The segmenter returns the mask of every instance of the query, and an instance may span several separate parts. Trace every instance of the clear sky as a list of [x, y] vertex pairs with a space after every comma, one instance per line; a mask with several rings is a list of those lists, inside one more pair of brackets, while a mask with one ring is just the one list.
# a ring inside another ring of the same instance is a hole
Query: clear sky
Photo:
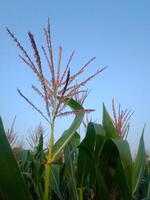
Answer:
[[[72, 1], [68, 0], [63, 1], [59, 0], [28, 0], [24, 1], [16, 0], [1, 0], [0, 13], [0, 58], [1, 62], [0, 67], [0, 114], [3, 118], [5, 129], [9, 127], [15, 115], [17, 115], [15, 128], [19, 135], [26, 135], [28, 128], [33, 128], [41, 121], [48, 131], [46, 122], [18, 95], [16, 89], [19, 88], [37, 104], [41, 106], [40, 99], [31, 89], [31, 84], [36, 82], [37, 80], [29, 69], [22, 63], [18, 57], [18, 50], [5, 31], [7, 25], [17, 36], [28, 50], [29, 46], [27, 35], [27, 31], [31, 30], [35, 35], [39, 44], [43, 44], [44, 41], [42, 29], [46, 26], [48, 17], [50, 18], [52, 29], [53, 50], [57, 59], [59, 45], [63, 46], [63, 63], [66, 63], [71, 52], [75, 49], [76, 53], [72, 65], [72, 72], [77, 70], [91, 57], [96, 56], [96, 60], [91, 65], [83, 77], [87, 76], [101, 67], [108, 66], [108, 69], [89, 83], [88, 87], [92, 90], [86, 102], [85, 107], [97, 109], [91, 116], [100, 123], [102, 114], [102, 102], [105, 102], [107, 109], [111, 112], [111, 102], [113, 97], [116, 103], [121, 103], [122, 107], [131, 109], [136, 112], [132, 118], [129, 138], [132, 148], [136, 148], [144, 123], [146, 123], [145, 139], [147, 147], [150, 142], [150, 85], [150, 0], [128, 0], [124, 1], [116, 0], [81, 0]], [[60, 122], [56, 138], [61, 134], [65, 126], [69, 121], [64, 117]]]

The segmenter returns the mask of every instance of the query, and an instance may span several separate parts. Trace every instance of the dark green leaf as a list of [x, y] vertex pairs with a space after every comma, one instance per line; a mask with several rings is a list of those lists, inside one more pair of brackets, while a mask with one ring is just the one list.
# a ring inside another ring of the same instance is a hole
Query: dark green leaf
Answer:
[[68, 143], [64, 149], [64, 163], [65, 167], [64, 174], [66, 178], [70, 197], [73, 200], [77, 200], [79, 199], [78, 195], [77, 186], [76, 173], [77, 157], [77, 153], [76, 151], [80, 136], [76, 133], [72, 138], [69, 143]]
[[103, 105], [103, 127], [105, 131], [107, 139], [108, 138], [119, 138], [119, 136], [117, 132], [116, 128], [115, 128], [111, 118], [108, 113], [106, 109], [104, 103]]
[[[53, 148], [53, 159], [55, 159], [65, 146], [71, 139], [75, 133], [76, 131], [79, 127], [82, 121], [84, 116], [84, 112], [83, 112], [76, 114], [76, 116], [70, 127], [66, 130], [60, 138], [55, 144]], [[84, 108], [81, 105], [72, 99], [68, 100], [66, 100], [66, 104], [74, 110], [77, 111], [77, 110], [81, 110]]]
[[92, 159], [94, 159], [94, 153], [95, 136], [93, 131], [94, 127], [93, 123], [89, 122], [91, 123], [88, 124], [86, 136], [85, 137], [79, 146], [79, 150], [78, 165], [78, 186], [81, 188], [85, 187], [85, 183], [90, 171], [92, 171], [93, 164], [94, 164]]
[[22, 176], [16, 161], [14, 157], [9, 144], [6, 137], [3, 126], [1, 118], [0, 119], [0, 194], [2, 198], [2, 200], [30, 200], [31, 198], [27, 188], [24, 181], [23, 180]]
[[124, 199], [128, 200], [131, 199], [131, 190], [132, 170], [132, 160], [130, 150], [127, 141], [116, 139], [110, 139], [106, 141], [101, 152], [99, 163], [100, 169], [106, 183], [110, 191], [111, 190], [115, 181], [116, 180], [118, 184], [118, 187], [122, 194], [123, 198]]
[[138, 150], [138, 151], [135, 162], [133, 168], [132, 186], [132, 192], [133, 196], [135, 195], [139, 187], [141, 179], [144, 173], [145, 163], [146, 165], [145, 152], [145, 148], [143, 136], [144, 134], [144, 129], [143, 132], [141, 136], [139, 145]]
[[63, 200], [63, 197], [60, 191], [60, 166], [55, 164], [54, 164], [50, 167], [52, 167], [51, 170], [51, 179], [52, 177], [51, 181], [51, 185], [52, 189], [56, 195], [60, 200]]

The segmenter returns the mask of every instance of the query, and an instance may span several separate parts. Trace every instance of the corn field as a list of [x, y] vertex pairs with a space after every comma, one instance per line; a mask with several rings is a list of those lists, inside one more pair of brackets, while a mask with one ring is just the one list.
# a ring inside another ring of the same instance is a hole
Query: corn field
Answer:
[[[132, 158], [129, 144], [127, 140], [127, 136], [129, 131], [129, 120], [134, 112], [128, 110], [122, 111], [119, 105], [118, 117], [114, 102], [112, 102], [113, 117], [112, 119], [103, 103], [102, 123], [98, 123], [94, 122], [88, 118], [89, 113], [94, 110], [90, 108], [84, 108], [84, 102], [87, 97], [89, 92], [85, 87], [86, 84], [106, 69], [106, 67], [99, 69], [81, 82], [77, 82], [78, 76], [85, 72], [95, 58], [94, 56], [78, 70], [75, 74], [71, 74], [71, 62], [75, 52], [72, 52], [66, 66], [61, 74], [62, 47], [59, 48], [58, 65], [54, 65], [52, 44], [51, 39], [51, 28], [48, 20], [48, 26], [44, 30], [44, 34], [46, 45], [41, 47], [45, 59], [50, 73], [47, 77], [43, 72], [42, 56], [40, 54], [33, 33], [27, 32], [35, 60], [32, 60], [28, 53], [15, 35], [7, 27], [7, 32], [11, 38], [16, 44], [20, 51], [19, 56], [26, 66], [30, 68], [41, 84], [41, 89], [32, 84], [32, 88], [44, 103], [45, 107], [41, 110], [18, 88], [19, 95], [29, 104], [33, 107], [35, 111], [43, 117], [49, 125], [50, 133], [50, 140], [47, 148], [45, 145], [43, 129], [41, 128], [36, 138], [32, 137], [33, 141], [31, 149], [27, 149], [20, 146], [15, 146], [16, 136], [12, 134], [12, 127], [7, 133], [4, 129], [2, 120], [0, 117], [0, 199], [3, 200], [137, 200], [141, 199], [146, 200], [150, 199], [150, 162], [149, 158], [146, 154], [144, 142], [143, 138], [144, 134], [144, 128], [139, 143], [138, 150], [134, 159]], [[62, 117], [66, 117], [69, 115], [75, 115], [74, 119], [68, 129], [64, 131], [55, 143], [55, 127], [57, 118]], [[82, 139], [78, 129], [83, 124], [85, 128], [85, 135]], [[48, 77], [52, 78], [49, 81]]]

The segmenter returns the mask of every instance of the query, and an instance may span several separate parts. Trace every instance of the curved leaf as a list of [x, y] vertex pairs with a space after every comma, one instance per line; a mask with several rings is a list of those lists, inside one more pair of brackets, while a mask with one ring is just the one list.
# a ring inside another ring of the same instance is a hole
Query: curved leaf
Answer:
[[52, 176], [51, 181], [51, 186], [53, 191], [57, 196], [60, 200], [64, 200], [62, 195], [60, 191], [60, 168], [62, 168], [58, 165], [54, 164], [52, 165], [51, 174], [51, 178]]
[[93, 131], [94, 128], [93, 123], [90, 122], [88, 125], [86, 135], [82, 142], [80, 143], [79, 148], [78, 165], [78, 186], [81, 188], [85, 187], [87, 176], [88, 178], [89, 172], [92, 172], [93, 162], [92, 158], [90, 157], [93, 157], [94, 148], [95, 140], [95, 135]]
[[1, 117], [0, 119], [0, 195], [2, 200], [21, 200], [19, 199], [26, 200], [31, 200], [31, 198], [28, 190], [23, 179], [17, 163], [12, 152], [9, 144], [6, 137], [2, 122]]
[[100, 170], [99, 171], [98, 165], [95, 166], [96, 174], [96, 179], [98, 191], [96, 195], [96, 199], [103, 200], [111, 200], [109, 192], [106, 184], [104, 180]]
[[54, 144], [53, 151], [53, 159], [55, 159], [65, 146], [70, 140], [75, 133], [76, 131], [79, 127], [83, 119], [84, 115], [84, 110], [82, 106], [78, 103], [72, 99], [66, 99], [66, 104], [74, 110], [77, 111], [79, 110], [83, 110], [83, 112], [79, 112], [76, 116], [70, 127], [65, 131], [64, 132], [63, 134], [58, 141]]
[[117, 132], [116, 128], [115, 128], [112, 120], [108, 113], [104, 104], [103, 105], [103, 127], [106, 133], [107, 138], [119, 138], [119, 134]]
[[77, 200], [79, 199], [78, 194], [77, 187], [76, 172], [77, 156], [77, 149], [76, 149], [79, 142], [80, 137], [78, 133], [76, 133], [72, 138], [69, 143], [65, 146], [64, 151], [64, 166], [65, 164], [64, 174], [66, 178], [67, 182], [67, 186], [69, 191], [70, 198], [73, 200]]
[[99, 124], [93, 123], [94, 127], [93, 131], [95, 134], [95, 147], [94, 151], [95, 155], [95, 161], [97, 162], [98, 159], [100, 154], [101, 149], [106, 139], [106, 135], [105, 131], [101, 125]]
[[86, 188], [87, 179], [88, 181], [89, 187], [93, 188], [94, 187], [98, 188], [95, 190], [97, 190], [95, 198], [98, 199], [107, 200], [111, 199], [106, 185], [97, 164], [98, 159], [100, 152], [105, 140], [105, 132], [101, 125], [94, 123], [90, 122], [87, 128], [87, 132], [85, 137], [79, 146], [78, 168], [78, 186], [81, 192], [82, 191]]
[[143, 131], [140, 139], [139, 148], [138, 146], [138, 151], [135, 162], [133, 167], [133, 171], [132, 186], [132, 194], [134, 195], [138, 189], [141, 179], [144, 173], [144, 170], [146, 162], [145, 155], [145, 148], [143, 136], [144, 132], [144, 129]]
[[106, 141], [101, 152], [99, 163], [100, 169], [105, 181], [108, 186], [109, 190], [112, 190], [113, 184], [115, 180], [117, 181], [120, 192], [121, 191], [123, 198], [123, 199], [127, 200], [131, 199], [131, 191], [132, 171], [132, 160], [130, 150], [127, 141], [116, 139], [110, 139]]

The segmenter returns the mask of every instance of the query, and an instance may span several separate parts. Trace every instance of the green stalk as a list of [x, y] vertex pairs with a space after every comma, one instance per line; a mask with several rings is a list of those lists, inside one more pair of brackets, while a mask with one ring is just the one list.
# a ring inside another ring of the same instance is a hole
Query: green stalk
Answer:
[[54, 130], [56, 115], [56, 98], [55, 98], [53, 106], [53, 117], [52, 121], [50, 125], [51, 130], [50, 131], [50, 141], [48, 155], [47, 159], [47, 163], [45, 167], [45, 180], [44, 195], [44, 199], [42, 200], [51, 200], [51, 190], [50, 186], [51, 180], [51, 171], [52, 157], [52, 153], [54, 142]]
[[51, 180], [51, 165], [50, 161], [52, 160], [52, 152], [54, 141], [54, 120], [51, 125], [51, 129], [50, 142], [48, 155], [46, 167], [44, 168], [46, 168], [45, 171], [45, 181], [44, 196], [44, 200], [50, 200], [51, 198], [51, 189], [49, 189], [50, 184]]
[[79, 200], [83, 200], [83, 187], [80, 187], [79, 190]]

